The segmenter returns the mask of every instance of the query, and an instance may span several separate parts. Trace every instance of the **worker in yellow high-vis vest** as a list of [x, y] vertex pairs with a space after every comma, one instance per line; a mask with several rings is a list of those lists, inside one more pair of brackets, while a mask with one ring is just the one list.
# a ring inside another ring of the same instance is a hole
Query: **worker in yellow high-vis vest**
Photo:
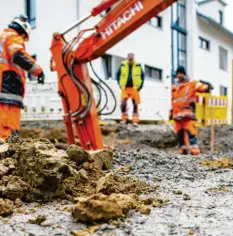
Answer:
[[129, 53], [127, 59], [121, 63], [121, 65], [117, 73], [117, 80], [120, 87], [122, 91], [121, 96], [121, 105], [122, 119], [121, 123], [123, 124], [127, 124], [128, 120], [127, 103], [128, 99], [131, 98], [133, 103], [133, 119], [132, 121], [135, 126], [137, 126], [139, 122], [139, 111], [138, 106], [140, 103], [140, 90], [142, 89], [144, 82], [144, 73], [140, 64], [135, 61], [133, 53]]

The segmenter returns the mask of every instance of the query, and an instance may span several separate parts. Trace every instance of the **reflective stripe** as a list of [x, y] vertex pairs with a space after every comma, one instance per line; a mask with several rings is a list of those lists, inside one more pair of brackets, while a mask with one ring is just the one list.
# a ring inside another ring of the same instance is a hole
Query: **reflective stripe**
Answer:
[[31, 73], [35, 72], [39, 67], [39, 64], [38, 66], [35, 62], [34, 64], [30, 70], [27, 72]]
[[0, 99], [5, 99], [17, 101], [22, 103], [23, 102], [23, 98], [19, 95], [11, 94], [4, 93], [0, 93]]
[[184, 97], [187, 98], [189, 90], [190, 90], [190, 86], [187, 86], [186, 89]]
[[195, 98], [191, 98], [183, 97], [181, 98], [175, 98], [172, 100], [177, 101], [192, 101], [196, 102], [196, 99]]
[[19, 44], [13, 44], [7, 48], [9, 49], [7, 50], [11, 51], [16, 48], [21, 49], [23, 49], [23, 46]]
[[4, 63], [8, 64], [8, 60], [3, 58], [0, 58], [0, 63]]
[[8, 33], [3, 33], [2, 40], [1, 38], [0, 45], [0, 57], [2, 57], [2, 54], [4, 49], [4, 45], [7, 37], [11, 35], [16, 35], [16, 33], [10, 32], [6, 32]]

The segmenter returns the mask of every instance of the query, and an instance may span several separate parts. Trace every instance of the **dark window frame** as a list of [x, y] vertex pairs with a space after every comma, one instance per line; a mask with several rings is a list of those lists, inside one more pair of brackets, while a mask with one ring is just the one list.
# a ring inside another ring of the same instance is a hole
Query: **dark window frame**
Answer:
[[228, 96], [228, 88], [224, 86], [220, 85], [220, 96]]
[[25, 0], [25, 7], [26, 15], [28, 16], [28, 20], [31, 25], [33, 29], [36, 28], [36, 0]]
[[[227, 51], [224, 47], [220, 46], [219, 47], [219, 68], [224, 71], [228, 72], [228, 49]], [[222, 59], [225, 60], [223, 59], [225, 58], [221, 57], [221, 52], [227, 53], [226, 54], [226, 64], [225, 66], [224, 61], [220, 60]]]
[[[150, 25], [155, 28], [162, 29], [163, 29], [163, 17], [158, 15], [158, 16], [153, 17], [149, 22], [149, 26]], [[156, 18], [157, 20], [157, 24], [153, 24], [153, 18]]]
[[[210, 51], [211, 47], [211, 45], [210, 41], [200, 36], [199, 39], [200, 45], [199, 45], [201, 49], [208, 51]], [[207, 47], [204, 47], [204, 45], [205, 43]]]
[[102, 55], [102, 59], [104, 64], [104, 71], [106, 78], [107, 79], [112, 78], [113, 73], [112, 69], [112, 65], [113, 61], [112, 55], [106, 54], [105, 53], [103, 57]]
[[219, 10], [219, 22], [222, 26], [224, 22], [222, 21], [224, 21], [223, 18], [223, 13], [224, 15], [223, 11]]
[[[145, 66], [145, 77], [152, 80], [159, 81], [163, 81], [163, 70], [152, 66], [146, 65]], [[155, 71], [159, 73], [159, 78], [157, 78], [153, 77], [153, 71]], [[149, 71], [149, 76], [148, 73], [148, 69]]]
[[[173, 82], [176, 76], [176, 70], [178, 66], [183, 66], [187, 69], [187, 28], [186, 30], [187, 24], [186, 1], [187, 0], [182, 0], [184, 1], [179, 1], [173, 4], [171, 8], [171, 28], [172, 32], [171, 34], [172, 40], [171, 38], [172, 44], [172, 69], [171, 73]], [[183, 42], [181, 41], [182, 37], [184, 38]], [[181, 12], [183, 13], [185, 14], [181, 14]]]

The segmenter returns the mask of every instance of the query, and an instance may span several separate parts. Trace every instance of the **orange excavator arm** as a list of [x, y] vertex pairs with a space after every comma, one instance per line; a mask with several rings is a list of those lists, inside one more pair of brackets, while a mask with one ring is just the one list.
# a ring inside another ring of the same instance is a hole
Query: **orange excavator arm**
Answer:
[[[53, 39], [51, 49], [56, 70], [58, 74], [58, 91], [62, 99], [64, 111], [64, 121], [68, 136], [69, 144], [75, 143], [74, 129], [76, 130], [82, 147], [88, 150], [103, 149], [103, 141], [100, 128], [98, 121], [98, 115], [94, 99], [92, 88], [91, 79], [89, 75], [86, 63], [91, 61], [96, 58], [103, 56], [105, 52], [127, 36], [178, 0], [106, 0], [92, 10], [90, 14], [80, 19], [73, 25], [66, 29], [61, 33], [55, 33]], [[81, 30], [78, 35], [69, 42], [65, 41], [64, 35], [90, 18], [95, 16], [114, 5], [114, 7], [100, 22], [100, 23], [91, 29]], [[88, 37], [84, 37], [87, 32], [91, 32]]]

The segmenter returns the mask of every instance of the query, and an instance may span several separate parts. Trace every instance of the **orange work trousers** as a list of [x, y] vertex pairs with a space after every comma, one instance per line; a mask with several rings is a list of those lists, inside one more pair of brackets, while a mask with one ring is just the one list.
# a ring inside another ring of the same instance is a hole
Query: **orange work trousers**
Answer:
[[6, 140], [10, 135], [14, 135], [17, 134], [20, 128], [21, 109], [19, 107], [6, 104], [0, 104], [0, 138], [4, 140]]
[[129, 87], [122, 90], [121, 97], [121, 107], [122, 117], [122, 121], [127, 121], [128, 119], [127, 103], [129, 98], [131, 98], [133, 103], [133, 123], [139, 123], [139, 115], [138, 106], [140, 103], [140, 95], [138, 90], [131, 87]]
[[200, 154], [200, 150], [198, 146], [198, 141], [197, 137], [198, 133], [198, 129], [195, 124], [197, 122], [193, 120], [182, 120], [180, 121], [175, 121], [175, 128], [177, 135], [177, 139], [180, 150], [181, 153], [183, 154], [188, 152], [189, 151], [194, 155], [198, 155]]

